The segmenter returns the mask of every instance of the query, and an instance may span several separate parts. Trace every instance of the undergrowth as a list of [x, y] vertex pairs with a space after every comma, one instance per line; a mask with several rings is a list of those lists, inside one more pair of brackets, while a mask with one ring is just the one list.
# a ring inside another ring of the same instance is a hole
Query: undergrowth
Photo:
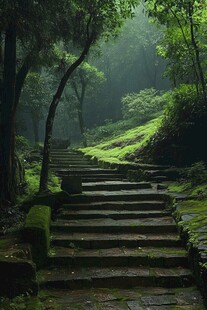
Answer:
[[[29, 164], [26, 164], [25, 169], [25, 180], [27, 185], [24, 194], [19, 196], [17, 202], [18, 200], [18, 204], [22, 204], [25, 200], [27, 200], [31, 198], [36, 194], [38, 193], [39, 189], [39, 185], [41, 168], [41, 164], [37, 162], [33, 162]], [[49, 191], [55, 193], [60, 191], [60, 180], [54, 173], [50, 172], [49, 171], [48, 187]]]
[[135, 118], [126, 119], [118, 121], [114, 123], [110, 120], [105, 120], [105, 125], [96, 127], [91, 129], [86, 130], [86, 137], [88, 146], [96, 146], [96, 145], [107, 141], [117, 137], [125, 132], [129, 130], [143, 125], [147, 122], [151, 120], [159, 117], [162, 113], [163, 112], [158, 112], [149, 115], [144, 119], [139, 120], [139, 121]]
[[192, 165], [192, 166], [182, 169], [180, 175], [180, 179], [173, 183], [170, 183], [168, 188], [170, 192], [184, 193], [191, 197], [197, 197], [197, 199], [204, 200], [202, 199], [207, 199], [207, 168], [204, 162], [197, 162]]
[[[25, 175], [26, 181], [28, 185], [28, 192], [30, 195], [35, 193], [38, 191], [39, 187], [39, 183], [41, 168], [41, 164], [39, 163], [33, 162], [35, 163], [31, 163], [30, 166], [25, 168]], [[49, 172], [49, 177], [48, 188], [53, 192], [58, 192], [60, 189], [60, 182], [59, 178], [53, 174], [55, 173]]]
[[100, 160], [103, 160], [107, 162], [114, 163], [127, 162], [135, 159], [137, 150], [147, 143], [147, 142], [157, 129], [161, 121], [162, 117], [157, 118], [152, 120], [144, 124], [131, 129], [126, 131], [122, 130], [121, 134], [114, 133], [112, 137], [108, 138], [107, 141], [98, 144], [93, 147], [88, 147], [81, 150], [86, 154], [96, 158]]

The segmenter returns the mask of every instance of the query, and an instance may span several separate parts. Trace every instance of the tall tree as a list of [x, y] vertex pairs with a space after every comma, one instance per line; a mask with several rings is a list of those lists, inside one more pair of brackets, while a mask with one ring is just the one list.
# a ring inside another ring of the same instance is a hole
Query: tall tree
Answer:
[[[140, 4], [135, 11], [135, 17], [131, 20], [129, 18], [117, 38], [101, 44], [101, 52], [100, 57], [95, 57], [91, 59], [92, 63], [105, 73], [106, 81], [103, 85], [100, 98], [92, 105], [91, 111], [96, 119], [96, 122], [102, 122], [107, 119], [117, 120], [121, 118], [121, 99], [126, 93], [137, 92], [142, 89], [154, 87], [161, 90], [169, 87], [169, 82], [168, 78], [163, 79], [163, 75], [166, 63], [163, 58], [157, 55], [156, 49], [156, 45], [163, 35], [163, 27], [159, 27], [151, 22], [149, 20], [142, 4]], [[90, 114], [85, 116], [90, 124]], [[94, 120], [92, 120], [91, 125], [93, 125]]]
[[27, 76], [22, 92], [20, 102], [21, 111], [22, 110], [30, 115], [32, 123], [34, 138], [35, 143], [41, 142], [39, 140], [39, 123], [43, 118], [46, 111], [48, 107], [48, 99], [50, 96], [52, 91], [51, 86], [53, 77], [49, 75], [31, 71]]
[[206, 105], [207, 101], [206, 97], [207, 93], [206, 87], [205, 68], [206, 40], [205, 34], [207, 29], [206, 26], [207, 4], [206, 0], [202, 1], [192, 0], [185, 1], [181, 0], [177, 1], [173, 0], [166, 1], [160, 0], [147, 0], [147, 7], [149, 16], [157, 20], [161, 24], [166, 25], [165, 37], [162, 44], [159, 48], [160, 54], [170, 61], [168, 71], [175, 85], [178, 79], [178, 83], [183, 81], [188, 82], [195, 83], [198, 89], [203, 95]]
[[70, 105], [70, 100], [73, 100], [72, 105], [75, 106], [75, 109], [77, 113], [79, 124], [80, 131], [82, 138], [83, 144], [86, 148], [87, 144], [87, 143], [85, 135], [85, 124], [83, 114], [83, 109], [85, 100], [87, 96], [92, 94], [105, 80], [105, 77], [103, 72], [99, 71], [96, 67], [91, 65], [87, 62], [85, 62], [75, 70], [71, 77], [71, 83], [69, 84], [71, 89], [72, 89], [74, 96], [70, 96], [68, 104]]
[[47, 190], [48, 174], [49, 165], [50, 145], [55, 114], [56, 110], [65, 87], [72, 74], [75, 70], [85, 59], [91, 47], [102, 37], [108, 38], [112, 35], [116, 35], [118, 30], [122, 25], [125, 19], [133, 16], [133, 10], [139, 1], [137, 0], [108, 0], [102, 1], [96, 0], [84, 1], [76, 1], [76, 11], [75, 18], [73, 22], [74, 28], [74, 36], [73, 34], [74, 41], [78, 41], [80, 46], [82, 46], [82, 52], [75, 62], [69, 67], [63, 76], [56, 92], [50, 105], [49, 111], [46, 123], [45, 138], [41, 173], [40, 184], [40, 191], [44, 191]]
[[[40, 60], [44, 56], [55, 42], [61, 38], [71, 38], [70, 28], [69, 24], [71, 20], [68, 16], [72, 15], [73, 9], [70, 0], [51, 1], [47, 0], [43, 1], [28, 1], [14, 0], [8, 1], [4, 0], [0, 0], [0, 19], [1, 49], [4, 48], [4, 53], [1, 53], [1, 59], [0, 68], [3, 73], [0, 77], [0, 100], [1, 98], [0, 133], [0, 207], [15, 202], [15, 175], [14, 154], [15, 138], [14, 129], [15, 117], [22, 88], [26, 77], [32, 65]], [[21, 49], [21, 55], [18, 53]]]

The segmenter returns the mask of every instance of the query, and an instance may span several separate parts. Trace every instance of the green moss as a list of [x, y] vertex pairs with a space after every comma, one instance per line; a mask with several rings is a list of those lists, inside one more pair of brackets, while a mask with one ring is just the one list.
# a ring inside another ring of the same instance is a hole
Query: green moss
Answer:
[[145, 144], [156, 131], [160, 124], [162, 118], [160, 117], [153, 120], [143, 125], [127, 131], [120, 135], [114, 138], [110, 139], [106, 142], [100, 144], [93, 147], [89, 147], [81, 150], [85, 155], [89, 155], [90, 157], [94, 157], [100, 160], [111, 163], [127, 163], [129, 162], [125, 159], [133, 154]]
[[41, 297], [34, 297], [21, 295], [12, 299], [4, 298], [0, 298], [0, 309], [5, 310], [42, 310], [46, 309], [55, 310], [61, 310], [63, 306], [58, 305], [54, 299], [52, 299], [48, 296], [45, 297], [43, 301]]
[[194, 246], [198, 244], [199, 242], [199, 238], [201, 235], [204, 239], [206, 235], [206, 243], [207, 241], [207, 235], [204, 228], [207, 224], [206, 222], [207, 214], [207, 200], [201, 200], [203, 201], [195, 200], [189, 200], [181, 203], [179, 203], [179, 207], [176, 211], [175, 214], [178, 220], [181, 219], [179, 222], [179, 226], [181, 227], [184, 232], [187, 232], [189, 239], [190, 242], [194, 244]]
[[179, 211], [177, 211], [181, 214], [187, 214], [196, 213], [198, 214], [205, 213], [206, 215], [207, 211], [207, 200], [186, 200], [188, 201], [183, 201], [180, 205]]
[[24, 233], [25, 239], [31, 243], [32, 245], [32, 252], [33, 258], [36, 263], [38, 267], [44, 264], [45, 260], [46, 260], [49, 247], [50, 243], [50, 226], [51, 212], [51, 208], [47, 206], [36, 205], [31, 208], [27, 216], [25, 224]]
[[[39, 188], [41, 165], [40, 163], [34, 162], [35, 163], [30, 163], [30, 165], [25, 167], [25, 180], [27, 184], [26, 194], [22, 195], [18, 197], [18, 203], [21, 204], [25, 202], [27, 200], [32, 197], [38, 192]], [[49, 174], [48, 184], [48, 188], [51, 192], [55, 193], [60, 191], [60, 179], [51, 172]]]
[[168, 190], [169, 192], [178, 193], [183, 193], [187, 191], [185, 190], [188, 190], [190, 186], [190, 183], [182, 183], [174, 182], [176, 183], [172, 183], [168, 186]]
[[168, 188], [169, 192], [178, 193], [183, 193], [191, 197], [196, 197], [203, 198], [201, 199], [207, 198], [207, 184], [197, 185], [198, 186], [193, 186], [190, 184], [192, 183], [187, 180], [183, 182], [170, 182], [172, 183], [168, 184]]

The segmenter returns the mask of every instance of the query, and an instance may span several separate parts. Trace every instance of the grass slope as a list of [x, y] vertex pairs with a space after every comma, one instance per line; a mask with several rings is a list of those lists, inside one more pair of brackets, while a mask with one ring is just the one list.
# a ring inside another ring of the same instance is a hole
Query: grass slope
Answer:
[[114, 132], [112, 138], [109, 137], [107, 142], [105, 141], [101, 143], [94, 146], [81, 149], [81, 151], [85, 154], [103, 161], [113, 163], [128, 162], [131, 156], [136, 153], [138, 149], [145, 145], [149, 139], [156, 131], [161, 123], [162, 117], [157, 118], [152, 120], [143, 125], [134, 128], [123, 132], [123, 133], [116, 136]]

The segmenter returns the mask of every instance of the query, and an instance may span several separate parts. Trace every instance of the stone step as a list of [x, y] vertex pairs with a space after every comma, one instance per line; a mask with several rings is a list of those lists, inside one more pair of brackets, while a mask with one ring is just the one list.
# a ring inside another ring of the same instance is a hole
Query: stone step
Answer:
[[135, 183], [124, 181], [104, 181], [106, 182], [102, 182], [90, 183], [91, 182], [85, 183], [83, 181], [82, 185], [83, 191], [95, 191], [106, 190], [111, 191], [122, 190], [141, 189], [148, 189], [152, 188], [151, 183], [147, 182], [143, 182]]
[[71, 203], [62, 205], [62, 209], [67, 210], [116, 210], [125, 211], [123, 210], [132, 211], [138, 211], [161, 210], [165, 210], [166, 206], [166, 202], [153, 200], [151, 201], [118, 201], [96, 202], [92, 202], [77, 204]]
[[166, 268], [182, 266], [187, 268], [189, 266], [188, 261], [188, 254], [184, 249], [171, 247], [165, 248], [144, 247], [130, 248], [123, 247], [119, 248], [101, 249], [79, 249], [60, 247], [52, 247], [52, 252], [48, 257], [48, 264], [58, 266], [68, 265], [72, 267], [82, 267], [80, 266], [88, 267], [110, 267], [108, 266], [119, 267], [123, 266], [133, 267], [146, 266], [153, 267]]
[[50, 153], [51, 157], [66, 158], [66, 157], [71, 158], [82, 158], [80, 159], [84, 158], [83, 155], [73, 153], [67, 152], [62, 153], [60, 152], [52, 152]]
[[[105, 181], [121, 181], [125, 179], [125, 177], [124, 175], [114, 174], [95, 174], [97, 175], [91, 174], [85, 175], [77, 174], [80, 175], [82, 178], [82, 182], [86, 183], [90, 182]], [[69, 173], [71, 172], [65, 173], [63, 173], [58, 171], [54, 171], [56, 175], [60, 177], [71, 176], [75, 175], [76, 177], [76, 173], [75, 172]]]
[[81, 156], [83, 155], [77, 152], [72, 151], [67, 149], [57, 149], [53, 148], [52, 150], [51, 148], [51, 154], [64, 154], [65, 153], [73, 155], [77, 155]]
[[92, 167], [95, 165], [91, 165], [90, 162], [89, 162], [86, 160], [79, 160], [75, 159], [71, 160], [60, 159], [56, 160], [58, 159], [52, 159], [51, 162], [53, 164], [77, 164], [77, 165], [80, 164], [87, 164], [91, 166]]
[[151, 182], [158, 183], [160, 183], [165, 182], [170, 180], [168, 177], [164, 176], [160, 175], [162, 176], [155, 176], [150, 178]]
[[190, 310], [205, 310], [202, 298], [200, 293], [196, 287], [178, 288], [180, 289], [173, 288], [153, 287], [139, 287], [128, 289], [106, 288], [104, 289], [83, 289], [79, 290], [59, 289], [56, 290], [50, 289], [41, 292], [41, 296], [51, 296], [51, 301], [55, 300], [61, 306], [61, 310], [76, 310], [74, 309], [97, 310], [99, 309], [104, 310], [171, 310], [169, 309], [179, 310], [183, 309]]
[[79, 220], [68, 220], [66, 221], [62, 220], [58, 220], [52, 223], [51, 227], [52, 227], [53, 231], [59, 231], [73, 233], [81, 232], [86, 233], [84, 232], [97, 233], [161, 233], [165, 232], [168, 233], [172, 233], [177, 232], [177, 228], [175, 222], [172, 217], [163, 217], [159, 218], [133, 219], [125, 220], [101, 219]]
[[86, 249], [101, 249], [105, 248], [126, 247], [131, 248], [151, 246], [156, 247], [179, 247], [183, 244], [178, 234], [174, 233], [174, 234], [165, 233], [161, 234], [128, 234], [124, 233], [112, 234], [107, 233], [103, 234], [85, 233], [70, 233], [66, 234], [56, 233], [52, 233], [52, 237], [51, 244], [53, 246], [70, 247]]
[[[59, 163], [55, 164], [51, 163], [50, 166], [50, 168], [56, 171], [62, 169], [82, 169], [91, 168], [91, 165], [89, 164], [72, 164], [70, 161], [70, 164], [65, 164]], [[96, 168], [99, 166], [94, 166], [92, 167]]]
[[96, 191], [90, 192], [85, 191], [82, 195], [75, 195], [70, 197], [69, 200], [70, 203], [78, 203], [95, 202], [118, 201], [116, 200], [129, 201], [144, 201], [149, 200], [147, 201], [158, 200], [163, 201], [164, 199], [168, 200], [168, 195], [167, 197], [166, 193], [159, 192], [149, 189], [145, 189], [143, 190], [123, 190], [117, 191]]
[[74, 210], [72, 211], [65, 211], [60, 214], [58, 218], [61, 219], [67, 220], [86, 219], [110, 218], [116, 220], [123, 219], [135, 219], [151, 217], [154, 218], [168, 216], [172, 214], [168, 211], [162, 211], [158, 210], [152, 211], [130, 211], [126, 210], [122, 211], [114, 210], [80, 210], [76, 211]]
[[121, 181], [125, 179], [125, 176], [124, 175], [120, 175], [116, 174], [117, 175], [111, 174], [107, 174], [109, 175], [99, 175], [93, 176], [95, 175], [82, 176], [82, 182], [86, 183], [90, 182], [105, 181]]
[[134, 162], [135, 167], [139, 168], [140, 169], [149, 171], [160, 170], [160, 171], [171, 169], [176, 169], [171, 166], [167, 165], [163, 165], [149, 164], [142, 163], [138, 162]]
[[169, 179], [172, 180], [176, 180], [180, 175], [180, 171], [176, 168], [169, 168], [171, 169], [166, 169], [162, 170], [158, 169], [154, 170], [149, 170], [145, 172], [146, 176], [148, 177], [165, 176]]
[[120, 176], [119, 172], [115, 169], [109, 169], [93, 168], [93, 166], [90, 167], [92, 168], [86, 168], [82, 169], [78, 168], [70, 169], [53, 169], [55, 170], [60, 174], [66, 174], [85, 175], [85, 176], [92, 175], [94, 176], [99, 175], [107, 175], [108, 177], [108, 173], [110, 176], [111, 174]]
[[[57, 162], [55, 163], [63, 162], [67, 162], [65, 163], [72, 162], [86, 162], [83, 158], [79, 157], [71, 157], [67, 156], [63, 157], [52, 156], [50, 157], [51, 161], [52, 162]], [[89, 163], [88, 160], [87, 163]]]
[[40, 280], [40, 288], [57, 288], [75, 290], [87, 288], [109, 288], [113, 289], [118, 288], [123, 288], [127, 289], [140, 286], [145, 287], [155, 287], [178, 288], [188, 287], [192, 285], [194, 279], [189, 269], [180, 268], [146, 268], [142, 267], [136, 268], [129, 268], [125, 267], [119, 268], [87, 268], [73, 269], [69, 267], [60, 269], [62, 268], [43, 270], [37, 273]]
[[78, 161], [87, 160], [83, 157], [78, 155], [74, 155], [64, 154], [63, 155], [57, 154], [51, 154], [50, 156], [51, 160], [64, 160], [68, 161], [69, 160], [73, 160], [71, 161], [76, 160]]

